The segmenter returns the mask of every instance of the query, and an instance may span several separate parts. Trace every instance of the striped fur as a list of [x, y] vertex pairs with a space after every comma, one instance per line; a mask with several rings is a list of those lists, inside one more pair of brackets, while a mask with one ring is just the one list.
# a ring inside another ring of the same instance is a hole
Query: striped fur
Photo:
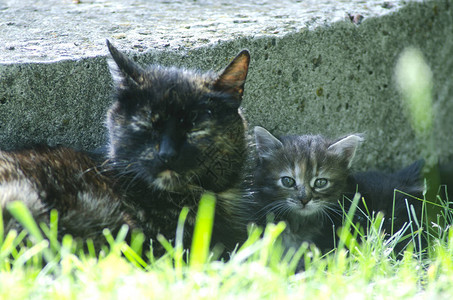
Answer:
[[[257, 127], [255, 131], [256, 146], [259, 159], [251, 187], [252, 203], [249, 208], [253, 221], [263, 226], [270, 221], [285, 221], [288, 226], [283, 235], [283, 241], [286, 247], [298, 248], [302, 242], [312, 243], [322, 250], [332, 250], [337, 242], [336, 231], [342, 224], [344, 218], [343, 211], [347, 211], [357, 190], [363, 197], [354, 218], [366, 229], [368, 217], [367, 212], [371, 213], [382, 212], [386, 218], [383, 227], [387, 233], [396, 232], [408, 224], [412, 218], [407, 212], [406, 202], [414, 207], [418, 218], [420, 218], [422, 203], [415, 197], [422, 198], [421, 170], [424, 163], [418, 162], [395, 173], [387, 173], [376, 171], [352, 173], [350, 167], [357, 148], [362, 139], [360, 135], [354, 134], [333, 141], [318, 135], [287, 136], [277, 139], [263, 128]], [[404, 247], [407, 242], [398, 244], [395, 250], [398, 254]], [[406, 194], [414, 195], [409, 198]]]

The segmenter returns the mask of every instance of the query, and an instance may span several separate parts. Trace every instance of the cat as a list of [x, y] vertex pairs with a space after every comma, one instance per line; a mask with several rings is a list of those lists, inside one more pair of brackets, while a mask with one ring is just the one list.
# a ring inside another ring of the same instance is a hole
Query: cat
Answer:
[[[421, 180], [422, 161], [416, 162], [410, 166], [394, 174], [372, 171], [357, 173], [351, 173], [351, 165], [357, 149], [363, 139], [361, 135], [351, 134], [333, 141], [319, 135], [283, 136], [279, 140], [262, 127], [255, 127], [254, 131], [258, 161], [250, 189], [254, 199], [250, 208], [253, 222], [264, 227], [271, 216], [274, 222], [283, 221], [287, 223], [287, 228], [281, 236], [284, 248], [299, 248], [303, 242], [312, 243], [325, 253], [334, 249], [339, 242], [335, 232], [344, 223], [343, 211], [347, 212], [356, 191], [360, 193], [367, 207], [360, 201], [353, 221], [366, 228], [368, 219], [366, 212], [383, 212], [386, 220], [383, 227], [390, 234], [392, 220], [387, 220], [392, 217], [394, 190], [402, 191], [418, 198], [417, 199], [395, 192], [394, 232], [401, 229], [410, 219], [407, 213], [405, 198], [414, 207], [418, 217], [420, 215], [423, 187]], [[399, 245], [398, 252], [403, 249], [405, 245]]]
[[[107, 41], [107, 46], [112, 58], [108, 63], [115, 84], [114, 101], [107, 113], [106, 122], [109, 138], [105, 158], [64, 147], [53, 148], [45, 146], [17, 151], [0, 151], [0, 204], [6, 216], [6, 228], [21, 228], [5, 209], [10, 201], [19, 200], [24, 202], [37, 220], [48, 224], [50, 209], [56, 209], [59, 214], [59, 237], [67, 233], [83, 240], [90, 238], [102, 245], [102, 229], [106, 227], [115, 232], [125, 223], [132, 230], [139, 230], [144, 233], [147, 241], [154, 240], [159, 233], [170, 240], [174, 240], [179, 213], [184, 206], [189, 208], [184, 234], [184, 247], [189, 248], [198, 201], [204, 192], [209, 191], [217, 195], [216, 223], [217, 241], [221, 242], [224, 233], [226, 245], [228, 236], [235, 242], [234, 225], [227, 229], [223, 225], [223, 221], [236, 192], [246, 157], [246, 123], [239, 109], [242, 99], [250, 58], [248, 50], [242, 50], [220, 74], [211, 71], [205, 72], [153, 65], [143, 69]], [[153, 243], [154, 255], [161, 255], [166, 251], [157, 243]]]
[[246, 123], [239, 109], [241, 102], [250, 59], [249, 51], [243, 49], [219, 75], [213, 72], [199, 73], [201, 72], [154, 66], [143, 69], [120, 52], [108, 42], [108, 47], [113, 59], [109, 63], [116, 85], [116, 100], [107, 113], [107, 125], [109, 136], [108, 164], [110, 168], [117, 171], [128, 184], [127, 202], [138, 217], [137, 220], [147, 237], [154, 239], [158, 233], [169, 239], [174, 239], [177, 218], [184, 205], [190, 209], [186, 221], [184, 235], [184, 246], [189, 246], [195, 219], [196, 208], [201, 195], [206, 191], [214, 192], [217, 197], [214, 231], [214, 244], [220, 241], [231, 249], [240, 233], [230, 231], [236, 227], [229, 219], [228, 213], [237, 201], [238, 190], [247, 154]]

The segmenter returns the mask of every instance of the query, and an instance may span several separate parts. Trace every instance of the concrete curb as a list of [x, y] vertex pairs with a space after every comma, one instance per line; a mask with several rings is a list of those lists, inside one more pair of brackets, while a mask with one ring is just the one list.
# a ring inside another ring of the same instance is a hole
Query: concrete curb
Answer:
[[[355, 166], [359, 169], [374, 167], [397, 168], [423, 156], [431, 161], [439, 159], [443, 161], [453, 158], [452, 119], [453, 103], [449, 98], [453, 93], [451, 78], [453, 71], [453, 9], [449, 1], [414, 2], [407, 4], [396, 0], [390, 14], [383, 15], [372, 11], [360, 10], [359, 1], [349, 4], [355, 21], [360, 19], [359, 14], [365, 16], [360, 24], [353, 23], [346, 15], [348, 9], [332, 10], [326, 16], [316, 17], [319, 11], [303, 11], [308, 17], [298, 22], [302, 12], [291, 14], [292, 5], [286, 13], [279, 11], [281, 23], [274, 15], [268, 18], [274, 20], [263, 32], [258, 32], [271, 8], [260, 7], [251, 0], [247, 8], [257, 14], [226, 19], [229, 26], [222, 27], [222, 19], [216, 21], [216, 28], [222, 28], [222, 34], [215, 32], [205, 40], [196, 34], [185, 38], [180, 35], [151, 47], [147, 43], [161, 37], [138, 34], [145, 28], [133, 29], [138, 19], [133, 20], [108, 36], [92, 38], [86, 37], [87, 43], [92, 43], [92, 51], [83, 56], [71, 51], [69, 55], [57, 51], [28, 57], [22, 53], [21, 43], [15, 45], [9, 40], [1, 51], [0, 62], [0, 148], [8, 149], [38, 142], [69, 145], [86, 149], [94, 148], [105, 142], [105, 132], [103, 126], [104, 113], [110, 102], [111, 82], [105, 61], [107, 51], [104, 42], [105, 38], [114, 37], [112, 41], [120, 49], [130, 53], [140, 63], [155, 63], [220, 70], [240, 49], [249, 48], [252, 58], [243, 106], [251, 126], [262, 125], [276, 134], [291, 133], [320, 133], [333, 137], [352, 132], [364, 132], [367, 140], [359, 150]], [[432, 134], [435, 148], [426, 146], [426, 141], [417, 140], [405, 114], [394, 78], [395, 63], [402, 50], [409, 46], [419, 47], [433, 72], [434, 82], [433, 91], [435, 122]], [[189, 18], [193, 25], [177, 24], [175, 19], [165, 21], [167, 27], [198, 28], [203, 33], [209, 32], [209, 17], [203, 16], [197, 24], [197, 18]], [[125, 10], [135, 12], [143, 9], [144, 1], [130, 1], [124, 4]], [[367, 1], [368, 6], [381, 10], [385, 2]], [[47, 38], [36, 42], [38, 46], [42, 43], [49, 52], [52, 47]], [[79, 7], [74, 22], [81, 22], [84, 12]], [[109, 1], [98, 1], [98, 15]], [[333, 7], [342, 5], [342, 1], [326, 1]], [[53, 44], [58, 51], [62, 45], [63, 37]], [[10, 21], [0, 24], [0, 30], [12, 26]], [[124, 33], [123, 27], [131, 28], [131, 37]], [[235, 7], [224, 8], [226, 16]], [[296, 5], [298, 1], [284, 1], [283, 5], [289, 3]], [[132, 41], [139, 35], [142, 40]], [[110, 7], [109, 13], [118, 8]], [[160, 29], [157, 25], [150, 32]], [[116, 13], [120, 19], [125, 17]], [[16, 58], [12, 53], [18, 51]]]

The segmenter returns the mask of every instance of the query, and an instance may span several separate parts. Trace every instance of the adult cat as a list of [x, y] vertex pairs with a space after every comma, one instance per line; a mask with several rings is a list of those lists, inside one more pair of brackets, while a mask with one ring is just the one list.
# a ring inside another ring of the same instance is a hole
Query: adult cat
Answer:
[[[83, 240], [90, 238], [99, 246], [105, 242], [101, 230], [106, 227], [115, 232], [124, 224], [144, 232], [148, 242], [159, 234], [174, 240], [179, 213], [184, 206], [189, 208], [184, 235], [184, 247], [189, 246], [198, 202], [203, 192], [210, 191], [223, 196], [217, 203], [216, 224], [222, 221], [231, 201], [235, 201], [236, 185], [240, 180], [246, 155], [245, 122], [239, 111], [250, 59], [248, 51], [241, 51], [220, 74], [153, 65], [146, 68], [141, 67], [119, 51], [107, 41], [107, 45], [113, 59], [109, 63], [115, 86], [114, 101], [107, 114], [107, 127], [109, 135], [108, 154], [104, 160], [66, 147], [55, 148], [44, 146], [10, 152], [0, 151], [0, 201], [7, 230], [21, 227], [4, 208], [12, 201], [19, 200], [24, 202], [38, 221], [48, 223], [50, 211], [55, 208], [59, 214], [59, 236], [70, 234]], [[229, 228], [216, 226], [216, 230], [229, 236]], [[158, 256], [165, 251], [155, 242], [154, 251]]]

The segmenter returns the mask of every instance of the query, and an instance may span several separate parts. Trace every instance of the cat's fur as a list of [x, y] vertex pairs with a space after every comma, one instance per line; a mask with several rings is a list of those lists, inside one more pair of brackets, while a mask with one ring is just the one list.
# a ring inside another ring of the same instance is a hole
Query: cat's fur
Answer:
[[[285, 247], [298, 248], [302, 242], [312, 243], [325, 252], [334, 248], [337, 242], [336, 231], [343, 223], [343, 205], [346, 212], [356, 191], [361, 194], [368, 208], [368, 212], [383, 212], [386, 218], [392, 218], [393, 200], [395, 198], [394, 227], [395, 232], [409, 221], [405, 199], [420, 213], [421, 201], [396, 192], [394, 197], [394, 189], [422, 198], [421, 169], [422, 163], [418, 162], [394, 174], [375, 172], [352, 173], [350, 169], [355, 152], [362, 139], [360, 135], [353, 134], [336, 140], [331, 140], [319, 135], [285, 136], [278, 139], [261, 127], [255, 127], [255, 134], [258, 163], [254, 176], [252, 185], [254, 221], [263, 226], [269, 221], [269, 215], [276, 221], [286, 221], [287, 228], [282, 237]], [[361, 201], [354, 220], [365, 227], [367, 218], [363, 213], [367, 211]], [[391, 228], [389, 219], [384, 226], [389, 234]]]
[[230, 234], [230, 228], [222, 226], [229, 217], [225, 215], [233, 204], [237, 191], [246, 157], [246, 146], [245, 121], [239, 111], [250, 59], [248, 51], [242, 51], [225, 69], [220, 75], [213, 72], [203, 73], [192, 71], [154, 66], [144, 69], [137, 65], [109, 44], [109, 49], [114, 60], [110, 65], [116, 84], [116, 101], [109, 110], [107, 118], [110, 140], [108, 165], [122, 176], [127, 184], [127, 202], [137, 216], [138, 221], [146, 236], [155, 239], [157, 234], [162, 234], [169, 239], [174, 239], [177, 218], [184, 205], [190, 209], [186, 222], [184, 234], [184, 246], [189, 246], [198, 202], [203, 192], [210, 191], [217, 193], [217, 201], [215, 221], [216, 242], [220, 240], [225, 244], [235, 244], [226, 237], [234, 239], [235, 233]]
[[[147, 240], [155, 240], [158, 234], [163, 234], [167, 239], [174, 240], [179, 212], [186, 205], [190, 211], [185, 225], [184, 246], [189, 246], [197, 205], [201, 195], [207, 191], [215, 192], [219, 197], [216, 213], [216, 223], [222, 223], [223, 213], [227, 212], [237, 190], [246, 156], [245, 122], [239, 111], [250, 59], [248, 51], [244, 50], [219, 74], [212, 72], [203, 73], [196, 71], [153, 65], [143, 69], [106, 41], [113, 59], [109, 63], [115, 86], [114, 102], [108, 111], [106, 120], [109, 136], [107, 160], [95, 162], [87, 155], [67, 148], [47, 148], [17, 152], [0, 152], [0, 191], [0, 202], [3, 208], [12, 200], [23, 200], [38, 219], [48, 223], [48, 210], [55, 207], [59, 214], [78, 225], [68, 231], [64, 225], [59, 228], [61, 234], [68, 233], [85, 238], [95, 236], [103, 226], [116, 228], [125, 223], [144, 232]], [[154, 246], [155, 254], [162, 254], [163, 250], [155, 241]], [[216, 226], [216, 230], [229, 236], [229, 229]]]
[[[406, 224], [414, 220], [414, 216], [408, 210], [408, 205], [413, 207], [416, 215], [417, 220], [421, 225], [420, 220], [424, 187], [422, 181], [422, 169], [424, 164], [424, 160], [419, 160], [404, 168], [393, 173], [387, 173], [379, 171], [370, 171], [354, 173], [348, 177], [348, 188], [343, 194], [347, 199], [351, 199], [357, 190], [365, 201], [366, 208], [363, 201], [359, 201], [359, 210], [356, 214], [356, 221], [361, 222], [362, 226], [366, 226], [368, 214], [366, 213], [379, 212], [384, 212], [384, 221], [383, 228], [387, 233], [392, 234], [401, 229]], [[403, 244], [397, 246], [396, 253], [401, 251]], [[408, 230], [406, 234], [411, 233]]]
[[58, 210], [58, 235], [60, 239], [65, 233], [84, 240], [91, 238], [98, 249], [101, 244], [102, 230], [107, 227], [115, 234], [124, 223], [133, 228], [135, 228], [134, 222], [127, 212], [121, 209], [121, 199], [123, 195], [116, 189], [114, 180], [103, 174], [95, 167], [96, 163], [85, 153], [62, 147], [37, 146], [31, 149], [7, 152], [0, 150], [0, 205], [3, 210], [3, 217], [6, 232], [12, 229], [21, 230], [21, 225], [9, 213], [5, 207], [12, 201], [22, 201], [28, 208], [38, 223], [44, 222], [48, 225], [51, 209]]

